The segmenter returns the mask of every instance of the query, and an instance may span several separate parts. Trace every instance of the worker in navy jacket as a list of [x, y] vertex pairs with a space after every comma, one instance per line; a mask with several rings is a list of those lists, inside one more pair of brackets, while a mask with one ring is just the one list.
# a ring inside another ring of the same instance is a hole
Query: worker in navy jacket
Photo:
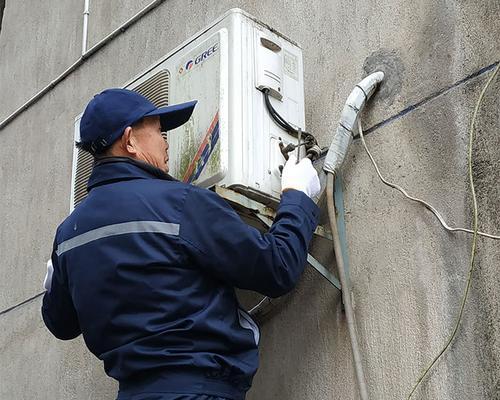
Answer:
[[64, 341], [82, 335], [91, 352], [103, 361], [106, 373], [119, 381], [118, 400], [185, 400], [244, 399], [258, 366], [259, 330], [252, 318], [239, 306], [233, 287], [253, 290], [272, 297], [282, 296], [295, 286], [305, 266], [308, 246], [318, 220], [318, 208], [310, 198], [320, 190], [318, 177], [308, 158], [296, 163], [293, 158], [286, 163], [282, 178], [283, 193], [275, 220], [269, 231], [264, 234], [245, 224], [227, 203], [212, 191], [177, 181], [168, 175], [168, 144], [161, 133], [179, 127], [190, 118], [196, 102], [158, 108], [141, 95], [125, 89], [109, 89], [93, 97], [81, 118], [79, 146], [97, 157], [88, 185], [88, 196], [57, 229], [45, 284], [42, 312], [44, 322], [53, 335]]

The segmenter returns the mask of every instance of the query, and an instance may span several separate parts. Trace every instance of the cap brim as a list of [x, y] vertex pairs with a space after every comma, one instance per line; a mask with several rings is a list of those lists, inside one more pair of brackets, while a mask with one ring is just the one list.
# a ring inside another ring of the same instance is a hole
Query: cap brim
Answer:
[[172, 105], [158, 108], [155, 110], [144, 115], [145, 116], [160, 116], [160, 119], [162, 130], [166, 131], [174, 129], [182, 125], [187, 122], [192, 114], [197, 101], [195, 100], [189, 102]]

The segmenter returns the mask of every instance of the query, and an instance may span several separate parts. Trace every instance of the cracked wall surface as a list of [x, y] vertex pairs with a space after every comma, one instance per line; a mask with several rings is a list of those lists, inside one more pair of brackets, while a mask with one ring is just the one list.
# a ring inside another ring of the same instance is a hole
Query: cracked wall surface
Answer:
[[[71, 342], [59, 342], [46, 331], [39, 315], [41, 287], [56, 227], [69, 211], [74, 116], [80, 113], [90, 97], [104, 88], [121, 85], [232, 7], [242, 8], [301, 44], [304, 54], [306, 125], [324, 147], [329, 144], [345, 100], [353, 87], [363, 77], [377, 69], [385, 70], [387, 78], [367, 108], [363, 118], [367, 142], [384, 175], [440, 209], [449, 224], [469, 228], [472, 222], [471, 197], [467, 174], [467, 153], [469, 125], [479, 93], [499, 61], [500, 3], [496, 0], [477, 2], [450, 0], [412, 2], [408, 0], [374, 1], [188, 1], [172, 0], [163, 3], [96, 53], [41, 99], [0, 131], [0, 181], [2, 188], [0, 199], [0, 275], [0, 399], [114, 399], [117, 384], [103, 374], [101, 363], [88, 353], [81, 338]], [[343, 180], [350, 273], [360, 344], [371, 399], [404, 399], [418, 375], [445, 343], [453, 327], [466, 281], [471, 242], [470, 234], [445, 232], [432, 214], [381, 183], [359, 141], [355, 139], [346, 159]], [[358, 399], [345, 320], [338, 291], [309, 267], [294, 292], [280, 300], [261, 321], [261, 365], [248, 400]], [[22, 2], [6, 1], [0, 38], [0, 122], [80, 57], [83, 1], [44, 2], [29, 0]], [[416, 393], [414, 399], [500, 400], [499, 241], [479, 238], [471, 290], [457, 339]], [[500, 235], [500, 98], [500, 77], [493, 82], [479, 111], [473, 153], [473, 172], [478, 198], [480, 230]], [[149, 2], [90, 0], [89, 48]], [[329, 243], [318, 239], [312, 243], [311, 254], [333, 270], [333, 259]]]

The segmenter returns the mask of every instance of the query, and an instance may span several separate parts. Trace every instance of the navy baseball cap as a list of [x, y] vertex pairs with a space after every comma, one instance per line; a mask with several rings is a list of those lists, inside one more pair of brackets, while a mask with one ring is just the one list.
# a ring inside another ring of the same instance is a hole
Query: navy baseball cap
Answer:
[[137, 92], [131, 90], [115, 88], [117, 89], [108, 89], [96, 95], [87, 105], [80, 122], [80, 141], [78, 145], [94, 154], [98, 154], [111, 145], [122, 135], [125, 129], [144, 117], [151, 116], [159, 116], [161, 125], [163, 131], [175, 129], [188, 121], [193, 111], [197, 100], [174, 105], [157, 108], [152, 102]]

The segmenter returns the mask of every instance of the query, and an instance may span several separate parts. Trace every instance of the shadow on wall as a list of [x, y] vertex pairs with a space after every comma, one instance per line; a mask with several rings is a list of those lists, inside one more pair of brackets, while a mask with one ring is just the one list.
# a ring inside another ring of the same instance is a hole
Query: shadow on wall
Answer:
[[3, 15], [5, 6], [5, 0], [0, 0], [0, 33], [1, 31]]

